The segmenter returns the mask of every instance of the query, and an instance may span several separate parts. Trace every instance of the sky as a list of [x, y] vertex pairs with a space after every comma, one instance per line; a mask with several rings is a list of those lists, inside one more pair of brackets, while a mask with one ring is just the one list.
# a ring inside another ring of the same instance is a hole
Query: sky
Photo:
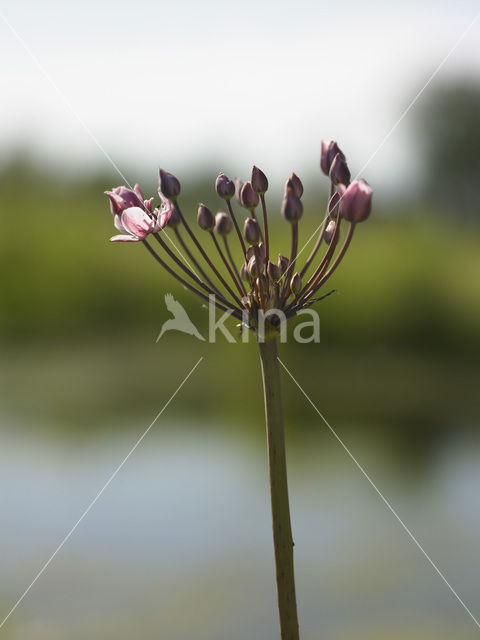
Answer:
[[[386, 189], [402, 190], [406, 181], [414, 181], [418, 166], [414, 157], [413, 125], [415, 113], [427, 96], [427, 88], [387, 140], [383, 141], [399, 117], [478, 14], [479, 2], [390, 2], [256, 1], [225, 2], [180, 0], [174, 2], [89, 0], [78, 3], [53, 1], [3, 0], [0, 6], [0, 68], [2, 83], [0, 146], [3, 162], [18, 145], [34, 150], [39, 161], [50, 160], [74, 170], [108, 167], [111, 160], [130, 182], [160, 166], [179, 174], [188, 170], [220, 170], [246, 176], [254, 162], [279, 181], [293, 170], [310, 175], [317, 169], [321, 139], [337, 139], [348, 158], [353, 175], [362, 170], [362, 176]], [[458, 77], [480, 78], [480, 17], [431, 82], [430, 89]]]

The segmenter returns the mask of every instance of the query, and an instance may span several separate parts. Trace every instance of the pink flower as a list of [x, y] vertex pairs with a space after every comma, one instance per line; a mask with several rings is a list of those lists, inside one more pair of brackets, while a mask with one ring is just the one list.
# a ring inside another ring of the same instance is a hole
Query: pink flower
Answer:
[[123, 233], [119, 235], [113, 236], [110, 240], [114, 242], [126, 241], [135, 242], [142, 240], [149, 234], [155, 231], [155, 220], [142, 208], [134, 206], [126, 209], [119, 215], [115, 215], [114, 223], [116, 228]]
[[162, 204], [159, 209], [152, 210], [153, 204], [153, 198], [144, 201], [139, 185], [135, 185], [134, 190], [123, 186], [116, 187], [111, 191], [105, 192], [110, 200], [110, 209], [114, 219], [114, 226], [123, 233], [110, 239], [114, 242], [124, 241], [135, 242], [143, 239], [150, 233], [160, 231], [168, 223], [173, 211], [173, 204], [161, 193]]
[[370, 214], [372, 202], [372, 190], [369, 184], [363, 180], [356, 180], [347, 187], [343, 185], [339, 185], [340, 199], [339, 203], [341, 216], [348, 221], [356, 223], [365, 220]]

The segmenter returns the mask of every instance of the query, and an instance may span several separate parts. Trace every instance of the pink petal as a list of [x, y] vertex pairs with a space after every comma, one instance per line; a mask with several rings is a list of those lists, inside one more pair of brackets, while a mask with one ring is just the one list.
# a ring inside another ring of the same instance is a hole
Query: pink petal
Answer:
[[144, 204], [145, 208], [148, 212], [152, 213], [152, 207], [154, 198], [153, 197], [147, 200], [144, 200]]
[[169, 220], [173, 212], [173, 205], [170, 200], [166, 198], [160, 192], [160, 196], [162, 200], [162, 206], [159, 210], [157, 214], [157, 218], [155, 224], [155, 231], [161, 230], [165, 227]]
[[110, 238], [110, 242], [137, 242], [141, 239], [132, 235], [128, 235], [120, 234], [122, 235], [117, 235]]
[[113, 216], [120, 213], [123, 207], [123, 199], [114, 192], [105, 191], [105, 193], [108, 197], [110, 201], [110, 209]]
[[126, 231], [139, 238], [142, 239], [154, 230], [154, 223], [153, 221], [144, 210], [137, 207], [130, 207], [123, 212], [121, 218], [121, 222]]
[[115, 215], [114, 218], [114, 225], [116, 228], [118, 230], [124, 233], [128, 231], [124, 228], [124, 227], [121, 221], [121, 215]]

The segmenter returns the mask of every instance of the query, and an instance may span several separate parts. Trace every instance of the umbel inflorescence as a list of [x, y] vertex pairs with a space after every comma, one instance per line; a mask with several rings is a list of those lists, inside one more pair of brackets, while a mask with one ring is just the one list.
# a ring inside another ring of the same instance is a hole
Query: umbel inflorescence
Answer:
[[[160, 168], [159, 177], [160, 206], [154, 208], [153, 197], [145, 201], [137, 184], [133, 189], [121, 186], [107, 192], [115, 226], [122, 234], [112, 237], [111, 241], [142, 242], [152, 256], [171, 275], [191, 291], [223, 311], [228, 311], [254, 331], [258, 328], [258, 314], [268, 315], [268, 328], [275, 333], [282, 319], [290, 318], [320, 299], [317, 294], [338, 267], [350, 244], [356, 224], [366, 219], [371, 212], [372, 188], [363, 180], [350, 181], [350, 173], [345, 156], [333, 140], [328, 145], [322, 142], [320, 167], [330, 180], [330, 190], [325, 215], [319, 228], [315, 244], [302, 267], [299, 267], [299, 223], [303, 213], [302, 197], [303, 187], [301, 180], [293, 173], [286, 183], [280, 212], [291, 227], [291, 245], [288, 257], [280, 253], [276, 260], [269, 240], [268, 215], [265, 195], [269, 187], [266, 175], [254, 165], [250, 181], [243, 183], [238, 179], [234, 182], [221, 172], [215, 183], [216, 193], [225, 203], [227, 211], [215, 214], [204, 204], [198, 205], [197, 226], [210, 238], [207, 242], [199, 240], [179, 206], [180, 181]], [[248, 212], [242, 231], [232, 205], [234, 198]], [[238, 240], [243, 256], [239, 265], [235, 261], [229, 241], [232, 236]], [[185, 256], [171, 248], [165, 228], [171, 228]], [[225, 268], [220, 272], [212, 260], [212, 251], [219, 256]], [[343, 220], [348, 227], [340, 243]], [[187, 235], [191, 240], [190, 246], [185, 242]], [[317, 257], [323, 245], [323, 257]]]

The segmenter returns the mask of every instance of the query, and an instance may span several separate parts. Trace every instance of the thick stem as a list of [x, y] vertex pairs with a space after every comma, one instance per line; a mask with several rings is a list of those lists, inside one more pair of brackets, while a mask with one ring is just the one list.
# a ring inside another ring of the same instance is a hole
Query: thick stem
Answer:
[[276, 339], [265, 342], [259, 342], [264, 391], [269, 467], [274, 547], [275, 556], [277, 591], [281, 633], [281, 640], [299, 640], [299, 633], [295, 589], [293, 555], [293, 544], [289, 506], [283, 417], [279, 368]]

